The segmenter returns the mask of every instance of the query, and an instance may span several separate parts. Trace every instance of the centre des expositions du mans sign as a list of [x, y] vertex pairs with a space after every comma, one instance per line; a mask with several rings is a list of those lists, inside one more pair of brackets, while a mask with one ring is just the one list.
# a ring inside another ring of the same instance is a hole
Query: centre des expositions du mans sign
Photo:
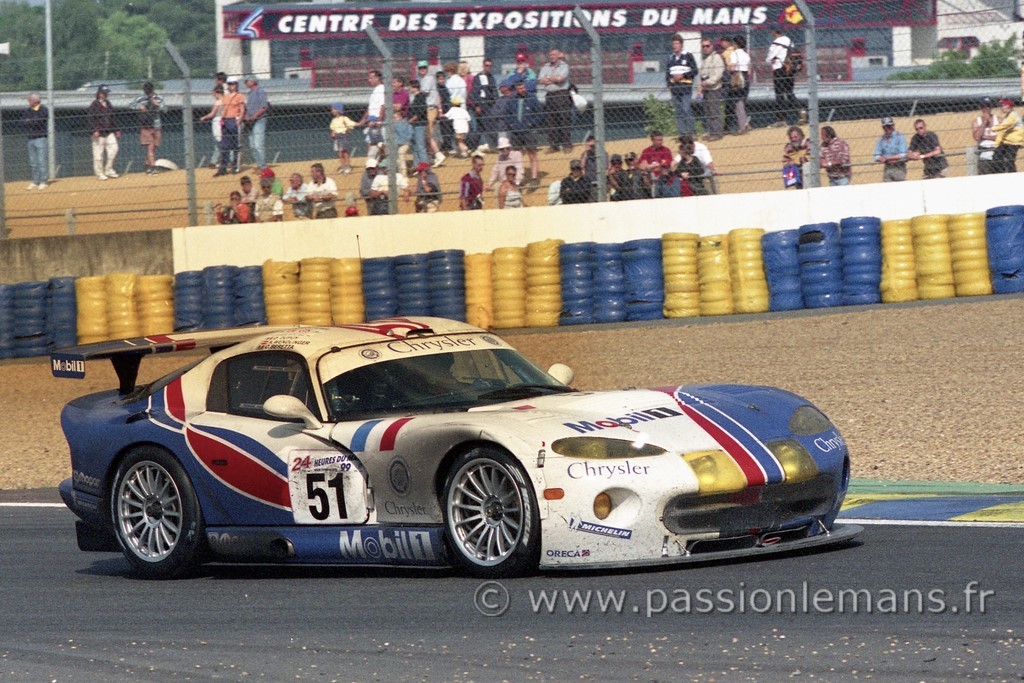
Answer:
[[[224, 8], [223, 37], [243, 39], [293, 39], [336, 38], [362, 33], [371, 25], [384, 36], [487, 34], [513, 34], [524, 31], [539, 32], [579, 31], [580, 27], [572, 11], [577, 4], [598, 30], [635, 33], [645, 32], [699, 31], [707, 28], [788, 26], [799, 27], [805, 20], [792, 0], [754, 3], [712, 1], [685, 3], [654, 0], [647, 2], [607, 2], [602, 0], [574, 3], [544, 1], [513, 3], [492, 0], [491, 5], [477, 2], [423, 3], [375, 3], [369, 6], [359, 6], [353, 3], [256, 6], [252, 5], [229, 5]], [[935, 0], [821, 0], [809, 3], [819, 28], [849, 28], [930, 25], [936, 21]]]

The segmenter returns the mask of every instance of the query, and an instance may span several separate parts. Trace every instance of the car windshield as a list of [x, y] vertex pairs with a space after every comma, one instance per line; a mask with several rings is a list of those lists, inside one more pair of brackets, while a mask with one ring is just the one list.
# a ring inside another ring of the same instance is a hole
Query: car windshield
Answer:
[[513, 349], [497, 349], [457, 351], [404, 357], [370, 363], [336, 376], [324, 383], [324, 394], [333, 421], [361, 419], [381, 415], [458, 411], [500, 402], [574, 390], [556, 381]]

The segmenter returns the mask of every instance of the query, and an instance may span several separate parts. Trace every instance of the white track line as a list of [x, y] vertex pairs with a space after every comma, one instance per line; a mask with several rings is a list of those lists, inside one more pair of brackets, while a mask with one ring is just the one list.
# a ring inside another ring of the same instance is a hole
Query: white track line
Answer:
[[935, 527], [977, 527], [1000, 528], [1024, 528], [1024, 522], [1014, 522], [951, 520], [903, 520], [868, 518], [854, 518], [840, 517], [835, 521], [840, 524], [844, 523], [868, 525], [912, 526]]

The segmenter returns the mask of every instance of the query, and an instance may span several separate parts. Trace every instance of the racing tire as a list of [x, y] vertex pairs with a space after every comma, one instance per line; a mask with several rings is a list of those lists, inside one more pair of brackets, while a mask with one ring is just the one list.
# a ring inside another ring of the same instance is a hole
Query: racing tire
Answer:
[[444, 488], [443, 510], [447, 533], [456, 563], [477, 577], [496, 578], [520, 575], [537, 569], [540, 556], [540, 525], [537, 501], [533, 488], [521, 466], [506, 453], [494, 448], [477, 448], [456, 458], [449, 471]]
[[173, 579], [188, 576], [198, 568], [206, 556], [206, 547], [203, 518], [197, 497], [185, 471], [177, 460], [161, 449], [149, 445], [133, 449], [120, 464], [110, 490], [110, 509], [113, 528], [118, 544], [138, 576], [145, 579]]

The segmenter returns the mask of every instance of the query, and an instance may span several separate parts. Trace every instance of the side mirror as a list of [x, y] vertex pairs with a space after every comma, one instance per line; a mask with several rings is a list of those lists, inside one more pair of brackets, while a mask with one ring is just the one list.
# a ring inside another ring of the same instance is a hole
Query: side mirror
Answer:
[[574, 379], [574, 371], [567, 365], [561, 363], [557, 363], [548, 368], [548, 374], [568, 387]]
[[323, 425], [309, 410], [304, 403], [294, 396], [286, 395], [276, 395], [269, 398], [264, 402], [263, 409], [268, 415], [284, 419], [301, 419], [307, 429], [320, 429]]

